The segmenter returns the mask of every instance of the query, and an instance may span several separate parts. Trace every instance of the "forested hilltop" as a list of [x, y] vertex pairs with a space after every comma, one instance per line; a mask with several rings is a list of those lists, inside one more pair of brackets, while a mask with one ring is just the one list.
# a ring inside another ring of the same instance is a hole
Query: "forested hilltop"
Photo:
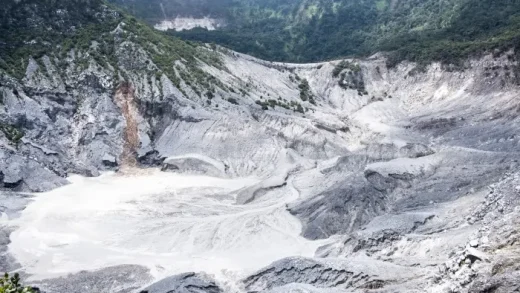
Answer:
[[520, 33], [520, 1], [512, 0], [289, 0], [217, 0], [210, 3], [203, 0], [196, 1], [180, 0], [112, 0], [122, 5], [138, 16], [152, 22], [154, 17], [163, 18], [165, 8], [169, 18], [178, 15], [189, 15], [193, 16], [210, 15], [224, 18], [229, 25], [215, 32], [202, 29], [171, 33], [188, 40], [221, 44], [235, 50], [265, 59], [277, 61], [308, 62], [351, 56], [365, 56], [380, 51], [393, 51], [391, 65], [404, 59], [422, 62], [439, 61], [455, 63], [462, 58], [491, 49], [504, 49], [517, 45]]
[[205, 16], [224, 17], [228, 15], [228, 10], [236, 5], [236, 0], [107, 0], [110, 2], [125, 8], [129, 12], [152, 24], [165, 19], [166, 18], [173, 18], [180, 15], [181, 16], [203, 17]]

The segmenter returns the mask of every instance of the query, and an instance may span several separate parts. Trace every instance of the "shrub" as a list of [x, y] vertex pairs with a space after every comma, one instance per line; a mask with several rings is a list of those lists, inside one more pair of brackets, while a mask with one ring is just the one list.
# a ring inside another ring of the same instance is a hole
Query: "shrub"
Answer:
[[8, 140], [16, 144], [22, 139], [25, 134], [22, 130], [20, 130], [14, 126], [0, 123], [0, 131], [2, 131]]
[[361, 72], [361, 68], [359, 64], [355, 64], [345, 60], [342, 60], [341, 62], [336, 65], [332, 72], [334, 78], [338, 77], [343, 70], [348, 69], [350, 70], [349, 74], [355, 73], [359, 73]]
[[28, 287], [23, 287], [20, 283], [20, 278], [18, 273], [15, 273], [13, 277], [8, 277], [10, 276], [6, 273], [5, 273], [3, 278], [0, 279], [0, 293], [33, 293], [34, 291], [32, 288]]
[[210, 100], [214, 98], [214, 94], [210, 91], [207, 91], [206, 93], [206, 97]]
[[304, 101], [313, 100], [313, 96], [310, 90], [310, 87], [308, 82], [306, 79], [302, 79], [300, 85], [299, 84], [300, 93], [300, 97], [302, 101]]
[[342, 61], [336, 65], [332, 72], [333, 76], [334, 77], [338, 77], [343, 70], [349, 67], [349, 62], [344, 60]]
[[229, 102], [232, 104], [237, 105], [238, 105], [238, 101], [234, 98], [229, 98], [228, 101]]

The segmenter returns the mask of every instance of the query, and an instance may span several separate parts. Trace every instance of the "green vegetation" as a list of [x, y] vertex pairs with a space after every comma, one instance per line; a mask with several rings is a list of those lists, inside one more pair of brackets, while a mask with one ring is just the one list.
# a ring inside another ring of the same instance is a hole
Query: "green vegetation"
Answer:
[[280, 98], [278, 100], [272, 99], [270, 99], [266, 101], [257, 100], [255, 104], [261, 105], [263, 110], [268, 110], [270, 106], [273, 110], [276, 106], [289, 110], [293, 110], [295, 112], [305, 113], [306, 111], [305, 110], [300, 103], [293, 101], [289, 102]]
[[[0, 41], [0, 68], [12, 75], [19, 78], [23, 76], [30, 57], [38, 59], [45, 55], [51, 56], [64, 53], [73, 48], [87, 50], [91, 47], [91, 42], [99, 37], [104, 37], [110, 31], [114, 29], [120, 19], [120, 15], [116, 13], [110, 13], [102, 0], [73, 0], [67, 1], [45, 0], [24, 0], [18, 1], [8, 0], [0, 8], [0, 33], [2, 37]], [[99, 56], [110, 55], [110, 52], [102, 51]], [[102, 50], [107, 49], [103, 45]]]
[[338, 85], [344, 89], [348, 89], [357, 90], [359, 95], [368, 95], [368, 92], [366, 90], [363, 76], [361, 71], [361, 67], [357, 64], [346, 60], [343, 60], [337, 64], [333, 70], [332, 74], [334, 78], [339, 78]]
[[[74, 63], [79, 71], [87, 68], [92, 60], [102, 67], [115, 69], [114, 80], [118, 79], [119, 74], [126, 78], [120, 67], [134, 71], [142, 70], [159, 79], [164, 73], [181, 89], [181, 77], [197, 94], [208, 91], [214, 93], [217, 87], [227, 90], [216, 78], [200, 69], [201, 62], [218, 67], [222, 65], [219, 55], [199, 44], [192, 42], [186, 42], [155, 30], [137, 19], [107, 4], [102, 0], [19, 0], [21, 1], [9, 0], [0, 10], [0, 69], [17, 78], [23, 78], [30, 58], [34, 58], [43, 67], [42, 56], [48, 56], [63, 72], [70, 64], [63, 59], [74, 49], [76, 53]], [[139, 45], [158, 68], [158, 70], [148, 64], [141, 64], [133, 55], [143, 54], [137, 49], [123, 42], [130, 41]], [[116, 52], [124, 47], [125, 53]], [[116, 30], [120, 26], [121, 30]]]
[[[501, 51], [517, 47], [520, 43], [520, 1], [502, 0], [310, 0], [303, 1], [263, 0], [224, 1], [215, 0], [212, 7], [219, 6], [218, 10], [206, 10], [210, 14], [225, 18], [229, 26], [214, 32], [201, 29], [170, 33], [187, 40], [221, 44], [235, 50], [273, 61], [311, 62], [347, 57], [367, 56], [376, 52], [384, 51], [391, 52], [389, 65], [393, 66], [403, 60], [410, 60], [424, 64], [434, 61], [458, 65], [460, 61], [468, 57], [497, 49]], [[175, 4], [189, 2], [185, 0], [171, 0], [169, 6], [173, 8]], [[133, 3], [139, 3], [145, 0], [137, 0]], [[191, 7], [196, 11], [201, 11], [196, 7]]]
[[15, 144], [18, 144], [25, 134], [23, 131], [12, 125], [0, 123], [0, 131], [4, 133], [4, 134], [8, 140]]
[[[130, 39], [137, 43], [149, 53], [152, 60], [174, 83], [178, 87], [180, 87], [180, 77], [197, 92], [201, 95], [196, 85], [200, 85], [203, 89], [207, 89], [211, 92], [215, 91], [215, 85], [225, 90], [225, 87], [214, 77], [206, 73], [199, 66], [199, 61], [218, 67], [222, 66], [222, 62], [216, 52], [204, 48], [190, 42], [185, 42], [157, 31], [132, 17], [126, 17], [124, 22], [127, 24], [124, 29], [131, 33]], [[183, 66], [176, 66], [176, 61], [183, 61]]]
[[435, 30], [419, 31], [401, 35], [381, 42], [380, 49], [394, 52], [388, 65], [393, 66], [403, 60], [412, 60], [424, 64], [433, 60], [462, 67], [461, 61], [467, 57], [480, 54], [484, 52], [492, 52], [499, 54], [510, 49], [520, 49], [520, 2], [504, 0], [483, 0], [479, 1], [460, 1], [457, 17], [452, 20], [447, 27]]
[[308, 101], [313, 104], [315, 105], [316, 104], [308, 82], [306, 79], [302, 79], [299, 85], [300, 93], [300, 97], [302, 100], [303, 101]]
[[356, 72], [356, 73], [361, 71], [359, 64], [355, 64], [350, 62], [346, 60], [343, 60], [337, 64], [333, 70], [332, 75], [333, 73], [333, 77], [338, 77], [343, 70], [348, 69], [352, 71], [352, 72]]
[[6, 272], [3, 277], [3, 278], [0, 279], [0, 293], [33, 293], [34, 291], [29, 287], [23, 287], [20, 283], [20, 278], [18, 273], [15, 273], [14, 276], [10, 277]]
[[238, 101], [234, 98], [228, 98], [228, 102], [235, 105], [238, 105]]
[[170, 0], [166, 1], [156, 0], [131, 1], [125, 0], [109, 0], [110, 2], [123, 7], [130, 13], [138, 16], [151, 24], [154, 24], [163, 20], [165, 15], [168, 17], [173, 18], [179, 15], [187, 15], [195, 17], [203, 17], [209, 15], [216, 17], [222, 17], [226, 15], [227, 11], [226, 9], [232, 5], [233, 0]]

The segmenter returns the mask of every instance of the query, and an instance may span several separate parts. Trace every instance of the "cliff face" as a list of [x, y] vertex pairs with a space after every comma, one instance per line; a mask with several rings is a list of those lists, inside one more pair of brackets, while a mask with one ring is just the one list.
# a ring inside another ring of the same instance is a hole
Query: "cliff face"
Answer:
[[[514, 96], [517, 90], [514, 78], [515, 63], [508, 60], [507, 55], [497, 58], [488, 57], [470, 62], [468, 70], [450, 72], [435, 64], [423, 72], [416, 72], [413, 64], [405, 64], [388, 71], [382, 58], [351, 62], [360, 68], [356, 73], [347, 67], [335, 77], [333, 71], [339, 67], [339, 61], [320, 64], [297, 65], [265, 62], [232, 52], [217, 51], [223, 65], [198, 64], [205, 76], [199, 80], [188, 79], [176, 70], [184, 66], [180, 60], [174, 70], [180, 80], [173, 82], [156, 67], [148, 52], [138, 44], [125, 40], [116, 47], [119, 68], [104, 67], [88, 57], [88, 67], [77, 66], [82, 51], [71, 50], [65, 58], [66, 68], [58, 68], [56, 64], [64, 61], [44, 56], [37, 60], [31, 59], [23, 79], [16, 79], [7, 74], [2, 74], [2, 153], [13, 162], [2, 166], [4, 188], [32, 191], [46, 190], [65, 183], [63, 178], [70, 172], [93, 176], [99, 171], [117, 168], [128, 156], [146, 166], [157, 164], [164, 158], [192, 153], [207, 156], [226, 165], [225, 176], [265, 175], [273, 171], [282, 150], [290, 148], [308, 160], [328, 160], [354, 153], [358, 156], [365, 155], [367, 163], [403, 157], [415, 158], [439, 153], [438, 147], [465, 152], [474, 149], [507, 153], [515, 149], [514, 123], [516, 107]], [[36, 169], [46, 176], [44, 180], [30, 174]], [[377, 172], [366, 171], [367, 176], [373, 178]], [[125, 30], [122, 23], [113, 34]], [[505, 119], [514, 119], [504, 125], [499, 122]], [[209, 91], [197, 82], [209, 84]], [[304, 79], [309, 86], [304, 90]]]
[[[220, 244], [248, 240], [261, 227], [299, 229], [287, 210], [302, 222], [302, 235], [309, 240], [328, 239], [329, 244], [319, 249], [314, 258], [286, 258], [251, 275], [242, 277], [227, 290], [289, 292], [294, 289], [303, 292], [419, 292], [425, 288], [432, 292], [490, 292], [513, 292], [518, 268], [506, 258], [517, 258], [517, 181], [520, 106], [517, 98], [520, 91], [515, 77], [518, 66], [511, 52], [468, 61], [464, 71], [452, 71], [436, 63], [420, 71], [414, 64], [404, 63], [393, 69], [386, 69], [384, 57], [311, 64], [270, 63], [220, 48], [194, 47], [159, 41], [152, 35], [143, 42], [144, 28], [123, 17], [114, 28], [88, 43], [87, 48], [70, 48], [62, 54], [52, 53], [29, 59], [21, 77], [8, 70], [0, 70], [0, 186], [3, 192], [47, 191], [68, 184], [67, 175], [98, 176], [102, 171], [160, 167], [165, 171], [229, 179], [252, 177], [258, 180], [226, 194], [235, 203], [222, 212], [208, 202], [210, 212], [227, 216], [213, 218], [214, 226], [198, 230], [213, 236], [226, 227], [234, 227], [216, 245], [212, 238], [193, 242], [209, 251], [221, 249]], [[117, 279], [118, 267], [102, 271], [53, 280], [38, 285], [52, 292], [72, 291], [97, 278]], [[148, 276], [130, 280], [131, 271], [146, 271], [141, 268], [121, 267], [128, 288], [138, 288], [151, 280]], [[219, 292], [219, 284], [189, 274], [189, 281]], [[96, 52], [110, 42], [113, 61], [100, 58]], [[96, 282], [96, 292], [114, 292], [112, 285]], [[171, 279], [172, 284], [188, 278], [181, 276]], [[262, 206], [275, 201], [273, 209]]]

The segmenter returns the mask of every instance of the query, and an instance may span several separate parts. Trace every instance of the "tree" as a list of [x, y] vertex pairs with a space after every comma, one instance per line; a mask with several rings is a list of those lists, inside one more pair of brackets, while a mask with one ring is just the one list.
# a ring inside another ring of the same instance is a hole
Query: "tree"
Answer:
[[0, 293], [34, 293], [33, 289], [29, 287], [23, 287], [20, 283], [20, 278], [18, 273], [15, 273], [13, 277], [9, 277], [8, 273], [5, 273], [3, 278], [0, 279]]

